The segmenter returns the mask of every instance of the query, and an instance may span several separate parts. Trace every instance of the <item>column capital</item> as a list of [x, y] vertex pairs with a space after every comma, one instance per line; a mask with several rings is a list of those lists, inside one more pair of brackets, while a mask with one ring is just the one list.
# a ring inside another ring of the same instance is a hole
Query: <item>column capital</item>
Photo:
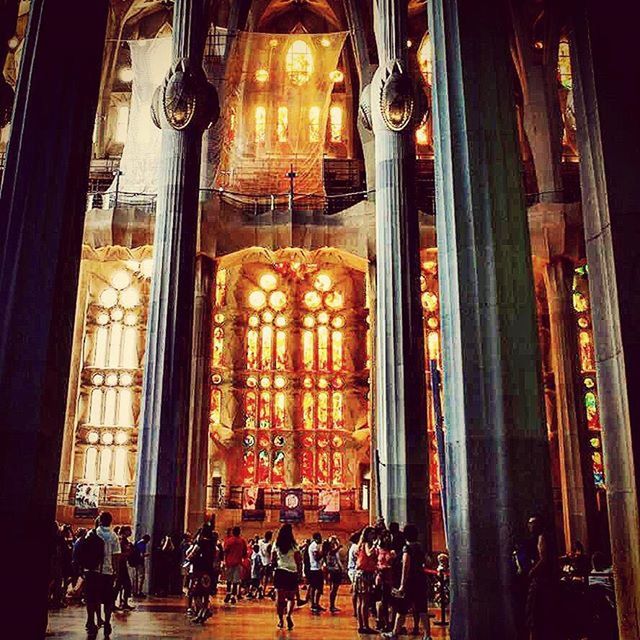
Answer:
[[549, 262], [558, 257], [565, 257], [576, 261], [584, 254], [583, 247], [583, 235], [581, 221], [581, 203], [562, 203], [540, 202], [529, 207], [527, 213], [528, 217], [532, 256], [536, 259]]

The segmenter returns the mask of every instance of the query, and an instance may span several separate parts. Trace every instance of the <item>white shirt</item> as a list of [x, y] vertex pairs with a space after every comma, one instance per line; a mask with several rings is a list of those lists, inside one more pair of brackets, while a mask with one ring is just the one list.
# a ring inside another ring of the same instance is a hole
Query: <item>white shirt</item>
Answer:
[[357, 554], [358, 545], [354, 543], [352, 543], [348, 551], [348, 564], [347, 566], [348, 570], [356, 570]]
[[309, 560], [309, 567], [311, 571], [317, 571], [321, 570], [320, 560], [316, 558], [316, 554], [320, 552], [320, 544], [313, 540], [310, 544], [308, 548]]
[[101, 573], [107, 575], [111, 575], [115, 574], [115, 568], [113, 562], [113, 555], [122, 553], [118, 537], [115, 534], [109, 527], [99, 526], [96, 531], [98, 536], [104, 541], [104, 556]]
[[274, 546], [274, 549], [277, 561], [277, 568], [279, 569], [286, 570], [292, 572], [297, 572], [297, 565], [295, 559], [295, 554], [298, 550], [297, 547], [290, 549], [288, 553], [284, 554], [279, 550], [277, 546]]
[[268, 566], [271, 560], [269, 547], [271, 546], [272, 542], [267, 542], [263, 539], [258, 541], [259, 552], [263, 566]]

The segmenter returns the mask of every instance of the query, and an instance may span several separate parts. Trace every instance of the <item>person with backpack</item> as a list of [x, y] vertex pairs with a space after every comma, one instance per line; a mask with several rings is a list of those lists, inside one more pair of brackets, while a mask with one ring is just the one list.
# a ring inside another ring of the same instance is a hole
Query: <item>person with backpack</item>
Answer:
[[146, 557], [149, 555], [147, 550], [151, 539], [150, 535], [146, 534], [135, 543], [131, 551], [128, 562], [134, 573], [133, 586], [133, 596], [137, 598], [142, 598], [146, 597], [143, 591], [146, 574]]

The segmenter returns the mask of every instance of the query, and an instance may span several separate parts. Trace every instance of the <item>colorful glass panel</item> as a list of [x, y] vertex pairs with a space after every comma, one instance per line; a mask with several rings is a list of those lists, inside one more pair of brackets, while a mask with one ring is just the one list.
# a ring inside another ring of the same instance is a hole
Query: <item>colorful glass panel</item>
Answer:
[[284, 393], [280, 392], [276, 392], [274, 396], [274, 425], [275, 429], [284, 429], [286, 426], [286, 397]]
[[318, 369], [322, 371], [326, 370], [328, 368], [329, 338], [329, 329], [325, 326], [318, 326]]
[[285, 331], [278, 330], [276, 333], [276, 370], [286, 370], [286, 353], [287, 335]]
[[319, 392], [317, 397], [318, 407], [317, 419], [318, 421], [318, 429], [326, 429], [328, 425], [328, 392]]
[[283, 484], [285, 479], [285, 453], [281, 450], [276, 450], [273, 455], [272, 482], [275, 484]]
[[314, 412], [315, 404], [314, 397], [313, 393], [309, 392], [305, 392], [303, 395], [303, 423], [304, 429], [311, 430], [314, 428]]
[[253, 370], [257, 369], [258, 365], [258, 341], [259, 335], [256, 330], [249, 330], [247, 333], [247, 369]]
[[221, 365], [224, 346], [224, 331], [222, 327], [216, 326], [213, 331], [212, 367], [218, 367]]
[[261, 449], [258, 453], [258, 462], [257, 477], [256, 479], [258, 483], [265, 483], [269, 481], [270, 463], [270, 459], [269, 452], [265, 449]]
[[213, 389], [211, 393], [211, 410], [210, 417], [212, 426], [216, 426], [220, 425], [221, 421], [221, 402], [222, 398], [220, 389]]
[[343, 401], [343, 393], [334, 390], [332, 397], [332, 421], [334, 429], [340, 429], [344, 428]]
[[341, 371], [343, 364], [343, 335], [341, 331], [332, 331], [332, 369], [335, 371]]
[[271, 326], [263, 326], [261, 330], [261, 366], [264, 371], [272, 368], [272, 359], [273, 337], [273, 330]]
[[252, 391], [247, 391], [245, 398], [245, 425], [247, 429], [256, 429], [257, 403], [256, 393]]
[[303, 331], [303, 359], [304, 369], [307, 371], [312, 371], [314, 367], [314, 360], [315, 362], [314, 353], [314, 334], [310, 331]]
[[259, 420], [259, 429], [269, 429], [271, 426], [271, 395], [269, 391], [264, 391], [260, 393]]
[[342, 452], [334, 451], [332, 455], [332, 483], [337, 486], [342, 485], [344, 481], [343, 474], [343, 456]]

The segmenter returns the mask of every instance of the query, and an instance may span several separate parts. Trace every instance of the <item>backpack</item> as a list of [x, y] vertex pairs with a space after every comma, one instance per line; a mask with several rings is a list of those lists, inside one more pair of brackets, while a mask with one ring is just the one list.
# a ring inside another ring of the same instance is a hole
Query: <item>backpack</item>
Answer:
[[100, 571], [104, 558], [104, 542], [94, 529], [88, 532], [85, 537], [80, 539], [77, 543], [75, 558], [80, 568], [85, 571]]
[[136, 567], [142, 565], [144, 561], [143, 557], [138, 548], [137, 543], [132, 546], [131, 551], [127, 559], [127, 561], [130, 567]]

